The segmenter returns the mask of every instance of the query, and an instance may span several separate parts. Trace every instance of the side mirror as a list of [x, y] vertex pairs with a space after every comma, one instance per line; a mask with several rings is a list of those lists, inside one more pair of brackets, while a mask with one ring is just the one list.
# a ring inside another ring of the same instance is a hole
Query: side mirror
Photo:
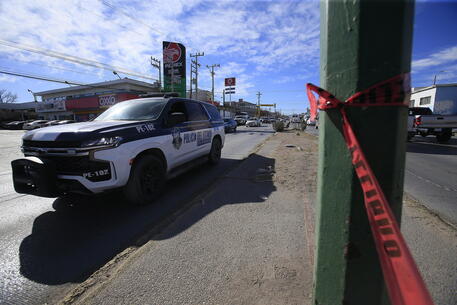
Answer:
[[170, 127], [172, 127], [180, 123], [182, 123], [186, 121], [186, 117], [184, 113], [180, 112], [173, 112], [168, 115], [167, 124]]

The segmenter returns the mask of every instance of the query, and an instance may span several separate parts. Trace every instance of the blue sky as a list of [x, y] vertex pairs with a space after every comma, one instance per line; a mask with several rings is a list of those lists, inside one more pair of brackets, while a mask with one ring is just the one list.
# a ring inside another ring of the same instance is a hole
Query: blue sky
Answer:
[[[149, 64], [150, 55], [161, 59], [162, 53], [161, 48], [163, 40], [180, 42], [186, 45], [188, 53], [204, 52], [205, 56], [199, 58], [202, 65], [199, 76], [199, 87], [208, 90], [211, 86], [210, 74], [205, 65], [220, 64], [221, 68], [216, 68], [216, 92], [222, 92], [224, 77], [237, 77], [237, 92], [231, 99], [242, 98], [255, 103], [258, 90], [262, 93], [262, 103], [277, 103], [279, 109], [286, 113], [303, 112], [308, 104], [304, 88], [305, 82], [319, 83], [319, 3], [315, 1], [231, 1], [169, 0], [165, 1], [73, 0], [5, 0], [0, 3], [0, 69], [33, 74], [83, 83], [89, 83], [116, 79], [112, 72], [6, 46], [10, 41], [25, 46], [37, 47], [120, 67], [156, 78], [158, 73]], [[432, 84], [434, 75], [438, 73], [438, 83], [457, 83], [457, 2], [420, 1], [416, 3], [412, 77], [413, 86], [424, 86]], [[0, 74], [0, 89], [6, 89], [18, 95], [20, 103], [33, 100], [27, 89], [37, 92], [61, 87], [65, 85]], [[222, 93], [216, 93], [216, 100], [220, 99]], [[120, 73], [122, 77], [134, 77]]]

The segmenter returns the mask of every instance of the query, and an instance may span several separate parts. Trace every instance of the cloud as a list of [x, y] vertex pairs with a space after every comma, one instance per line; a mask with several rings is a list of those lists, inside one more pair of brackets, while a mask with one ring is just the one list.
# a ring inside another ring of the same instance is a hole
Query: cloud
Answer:
[[16, 77], [14, 77], [7, 75], [0, 74], [0, 82], [6, 82], [13, 83], [17, 81], [19, 79]]
[[[125, 1], [115, 0], [68, 0], [64, 1], [44, 0], [17, 0], [1, 2], [0, 9], [2, 19], [0, 39], [31, 45], [122, 67], [155, 77], [157, 73], [149, 64], [149, 56], [162, 57], [162, 40], [179, 41], [186, 45], [188, 52], [204, 51], [206, 56], [202, 58], [201, 79], [200, 85], [210, 89], [211, 79], [203, 68], [206, 63], [221, 63], [221, 68], [216, 71], [216, 77], [236, 76], [239, 81], [236, 93], [240, 95], [253, 91], [257, 76], [264, 74], [280, 73], [297, 64], [317, 70], [319, 54], [319, 3], [315, 1], [241, 1], [155, 0], [148, 1], [138, 0]], [[61, 69], [78, 70], [82, 81], [94, 81], [105, 78], [111, 72], [66, 62], [58, 59], [2, 46], [0, 50], [1, 63], [37, 63], [43, 65], [42, 74], [61, 75], [70, 72]], [[86, 77], [84, 73], [92, 73], [94, 78]], [[220, 78], [216, 88], [222, 90]]]
[[454, 47], [447, 48], [429, 56], [412, 62], [412, 66], [413, 70], [418, 70], [447, 64], [452, 62], [457, 61], [457, 46], [452, 46]]

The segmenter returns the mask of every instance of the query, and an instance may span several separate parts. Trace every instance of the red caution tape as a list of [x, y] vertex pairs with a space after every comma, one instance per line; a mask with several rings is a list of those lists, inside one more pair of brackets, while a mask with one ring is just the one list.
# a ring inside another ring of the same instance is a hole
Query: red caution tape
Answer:
[[[397, 222], [378, 182], [365, 157], [347, 117], [345, 108], [356, 106], [409, 106], [410, 81], [409, 74], [403, 74], [377, 84], [364, 91], [356, 93], [343, 103], [328, 92], [312, 84], [307, 84], [307, 93], [310, 101], [311, 119], [316, 118], [317, 109], [324, 110], [337, 108], [341, 111], [343, 132], [346, 144], [352, 156], [352, 162], [364, 193], [365, 206], [384, 277], [392, 305], [431, 305], [433, 302], [414, 261], [400, 230]], [[319, 98], [317, 101], [313, 92], [318, 94]]]

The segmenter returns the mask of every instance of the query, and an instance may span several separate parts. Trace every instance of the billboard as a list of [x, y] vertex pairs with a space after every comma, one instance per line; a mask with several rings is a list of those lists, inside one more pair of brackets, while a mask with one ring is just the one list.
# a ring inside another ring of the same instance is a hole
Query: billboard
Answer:
[[175, 42], [171, 42], [163, 41], [163, 55], [164, 77], [164, 88], [165, 92], [175, 92], [179, 93], [181, 97], [186, 98], [186, 51], [185, 46], [179, 43]]
[[57, 98], [47, 99], [43, 102], [39, 103], [36, 104], [36, 112], [62, 112], [66, 111], [66, 99], [67, 98], [63, 97], [61, 98]]

